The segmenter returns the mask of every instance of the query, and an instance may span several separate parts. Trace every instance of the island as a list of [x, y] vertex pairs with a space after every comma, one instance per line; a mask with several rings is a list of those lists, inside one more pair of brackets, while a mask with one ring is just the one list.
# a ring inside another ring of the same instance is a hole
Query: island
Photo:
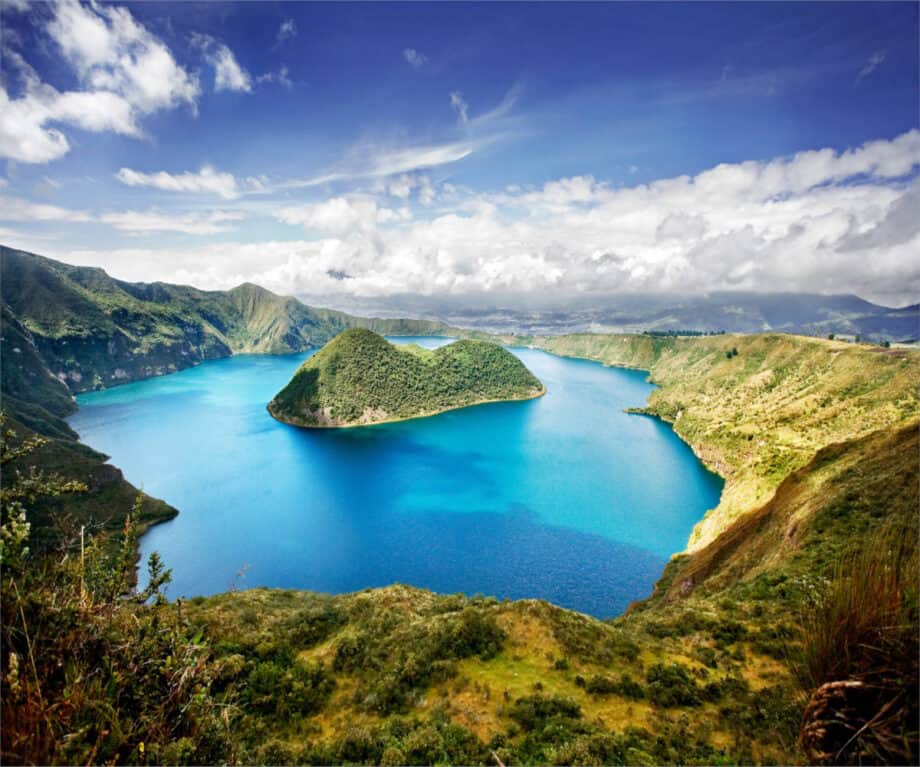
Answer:
[[269, 413], [279, 421], [297, 426], [317, 428], [336, 428], [366, 425], [430, 416], [446, 411], [491, 402], [533, 399], [545, 393], [545, 387], [515, 356], [497, 344], [476, 340], [460, 340], [433, 350], [413, 344], [394, 345], [378, 334], [362, 328], [354, 328], [342, 332], [301, 365], [285, 388], [280, 391], [268, 405]]

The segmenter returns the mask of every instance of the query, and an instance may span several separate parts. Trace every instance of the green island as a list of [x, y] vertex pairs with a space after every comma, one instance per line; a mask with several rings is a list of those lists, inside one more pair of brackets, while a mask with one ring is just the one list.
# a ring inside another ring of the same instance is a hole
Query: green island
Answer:
[[531, 399], [545, 394], [545, 388], [514, 355], [495, 343], [470, 339], [457, 341], [431, 351], [416, 344], [395, 345], [371, 330], [354, 328], [343, 332], [302, 364], [287, 385], [269, 403], [268, 410], [275, 419], [297, 426], [326, 428], [358, 426], [430, 416], [449, 410], [491, 402]]
[[[698, 526], [686, 550], [672, 557], [652, 596], [605, 622], [540, 601], [442, 595], [401, 585], [336, 596], [289, 590], [255, 589], [168, 603], [161, 593], [170, 573], [156, 556], [146, 563], [150, 585], [136, 589], [137, 538], [143, 528], [177, 511], [138, 492], [71, 432], [62, 418], [74, 410], [72, 392], [119, 383], [116, 367], [140, 378], [168, 371], [168, 361], [261, 348], [263, 334], [286, 326], [297, 345], [325, 343], [347, 327], [306, 310], [252, 286], [260, 310], [225, 294], [118, 282], [105, 275], [3, 248], [2, 381], [2, 644], [0, 684], [3, 763], [256, 764], [561, 764], [916, 763], [918, 759], [918, 535], [920, 423], [920, 354], [912, 350], [772, 333], [710, 336], [580, 335], [513, 339], [558, 354], [646, 370], [657, 385], [643, 412], [664, 419], [726, 483], [720, 504]], [[424, 356], [413, 350], [392, 352], [425, 365]], [[403, 322], [403, 333], [426, 333]]]

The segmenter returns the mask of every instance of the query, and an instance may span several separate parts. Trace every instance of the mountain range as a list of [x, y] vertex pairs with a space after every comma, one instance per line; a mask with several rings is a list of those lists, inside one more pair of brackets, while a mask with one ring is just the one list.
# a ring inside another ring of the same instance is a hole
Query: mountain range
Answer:
[[487, 332], [544, 335], [585, 332], [604, 333], [629, 333], [678, 331], [746, 333], [783, 332], [826, 337], [831, 334], [859, 336], [868, 341], [913, 342], [920, 338], [920, 304], [894, 308], [878, 305], [854, 295], [830, 295], [802, 293], [714, 292], [706, 295], [688, 296], [661, 294], [626, 294], [601, 297], [591, 294], [579, 296], [539, 297], [525, 305], [514, 297], [491, 296], [432, 297], [402, 295], [383, 299], [341, 298], [334, 301], [337, 308], [358, 313], [372, 313], [380, 316], [413, 315]]
[[3, 365], [2, 388], [5, 409], [21, 423], [49, 436], [74, 435], [61, 419], [75, 410], [72, 394], [173, 372], [202, 362], [241, 353], [287, 354], [324, 344], [349, 327], [364, 327], [385, 335], [443, 335], [456, 332], [442, 323], [424, 320], [358, 318], [341, 312], [307, 306], [294, 298], [280, 296], [249, 282], [228, 291], [209, 291], [164, 283], [133, 283], [117, 280], [98, 268], [74, 266], [22, 251], [0, 246], [0, 298], [2, 302], [2, 354], [8, 364]]

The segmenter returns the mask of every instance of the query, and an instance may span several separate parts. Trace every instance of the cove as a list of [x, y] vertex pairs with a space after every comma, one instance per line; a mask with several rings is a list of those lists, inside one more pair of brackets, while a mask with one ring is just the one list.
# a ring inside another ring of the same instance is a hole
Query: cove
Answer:
[[[602, 618], [617, 615], [632, 601], [649, 595], [670, 554], [683, 549], [693, 525], [718, 502], [723, 480], [706, 470], [669, 426], [651, 418], [623, 413], [625, 407], [643, 405], [652, 389], [643, 372], [618, 369], [529, 349], [511, 349], [549, 389], [544, 397], [524, 402], [486, 404], [422, 419], [347, 430], [303, 430], [274, 421], [264, 407], [310, 353], [285, 356], [238, 356], [206, 363], [178, 373], [78, 396], [80, 410], [68, 421], [87, 444], [110, 455], [129, 481], [180, 509], [178, 518], [152, 528], [141, 540], [142, 558], [156, 549], [174, 572], [169, 597], [206, 595], [236, 588], [263, 586], [341, 593], [400, 582], [445, 593], [489, 594], [502, 598], [540, 598]], [[446, 339], [404, 339], [433, 348]]]

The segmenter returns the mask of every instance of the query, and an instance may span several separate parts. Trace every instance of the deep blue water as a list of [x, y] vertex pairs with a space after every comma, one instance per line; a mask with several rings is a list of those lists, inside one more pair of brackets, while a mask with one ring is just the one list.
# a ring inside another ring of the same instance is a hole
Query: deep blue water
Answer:
[[[340, 593], [400, 582], [444, 592], [482, 593], [511, 598], [538, 597], [604, 618], [620, 613], [629, 602], [649, 594], [669, 555], [683, 549], [694, 523], [717, 502], [723, 481], [707, 471], [668, 426], [648, 417], [623, 414], [624, 407], [643, 405], [652, 387], [641, 372], [607, 368], [596, 363], [560, 358], [536, 350], [512, 349], [548, 387], [546, 396], [533, 401], [484, 405], [413, 421], [347, 430], [305, 430], [277, 423], [264, 407], [310, 353], [291, 356], [236, 356], [174, 374], [79, 396], [80, 411], [69, 420], [86, 443], [111, 455], [128, 480], [181, 510], [177, 519], [153, 528], [141, 541], [143, 556], [156, 549], [173, 569], [172, 598], [261, 585]], [[439, 345], [436, 339], [412, 339], [429, 346]]]

